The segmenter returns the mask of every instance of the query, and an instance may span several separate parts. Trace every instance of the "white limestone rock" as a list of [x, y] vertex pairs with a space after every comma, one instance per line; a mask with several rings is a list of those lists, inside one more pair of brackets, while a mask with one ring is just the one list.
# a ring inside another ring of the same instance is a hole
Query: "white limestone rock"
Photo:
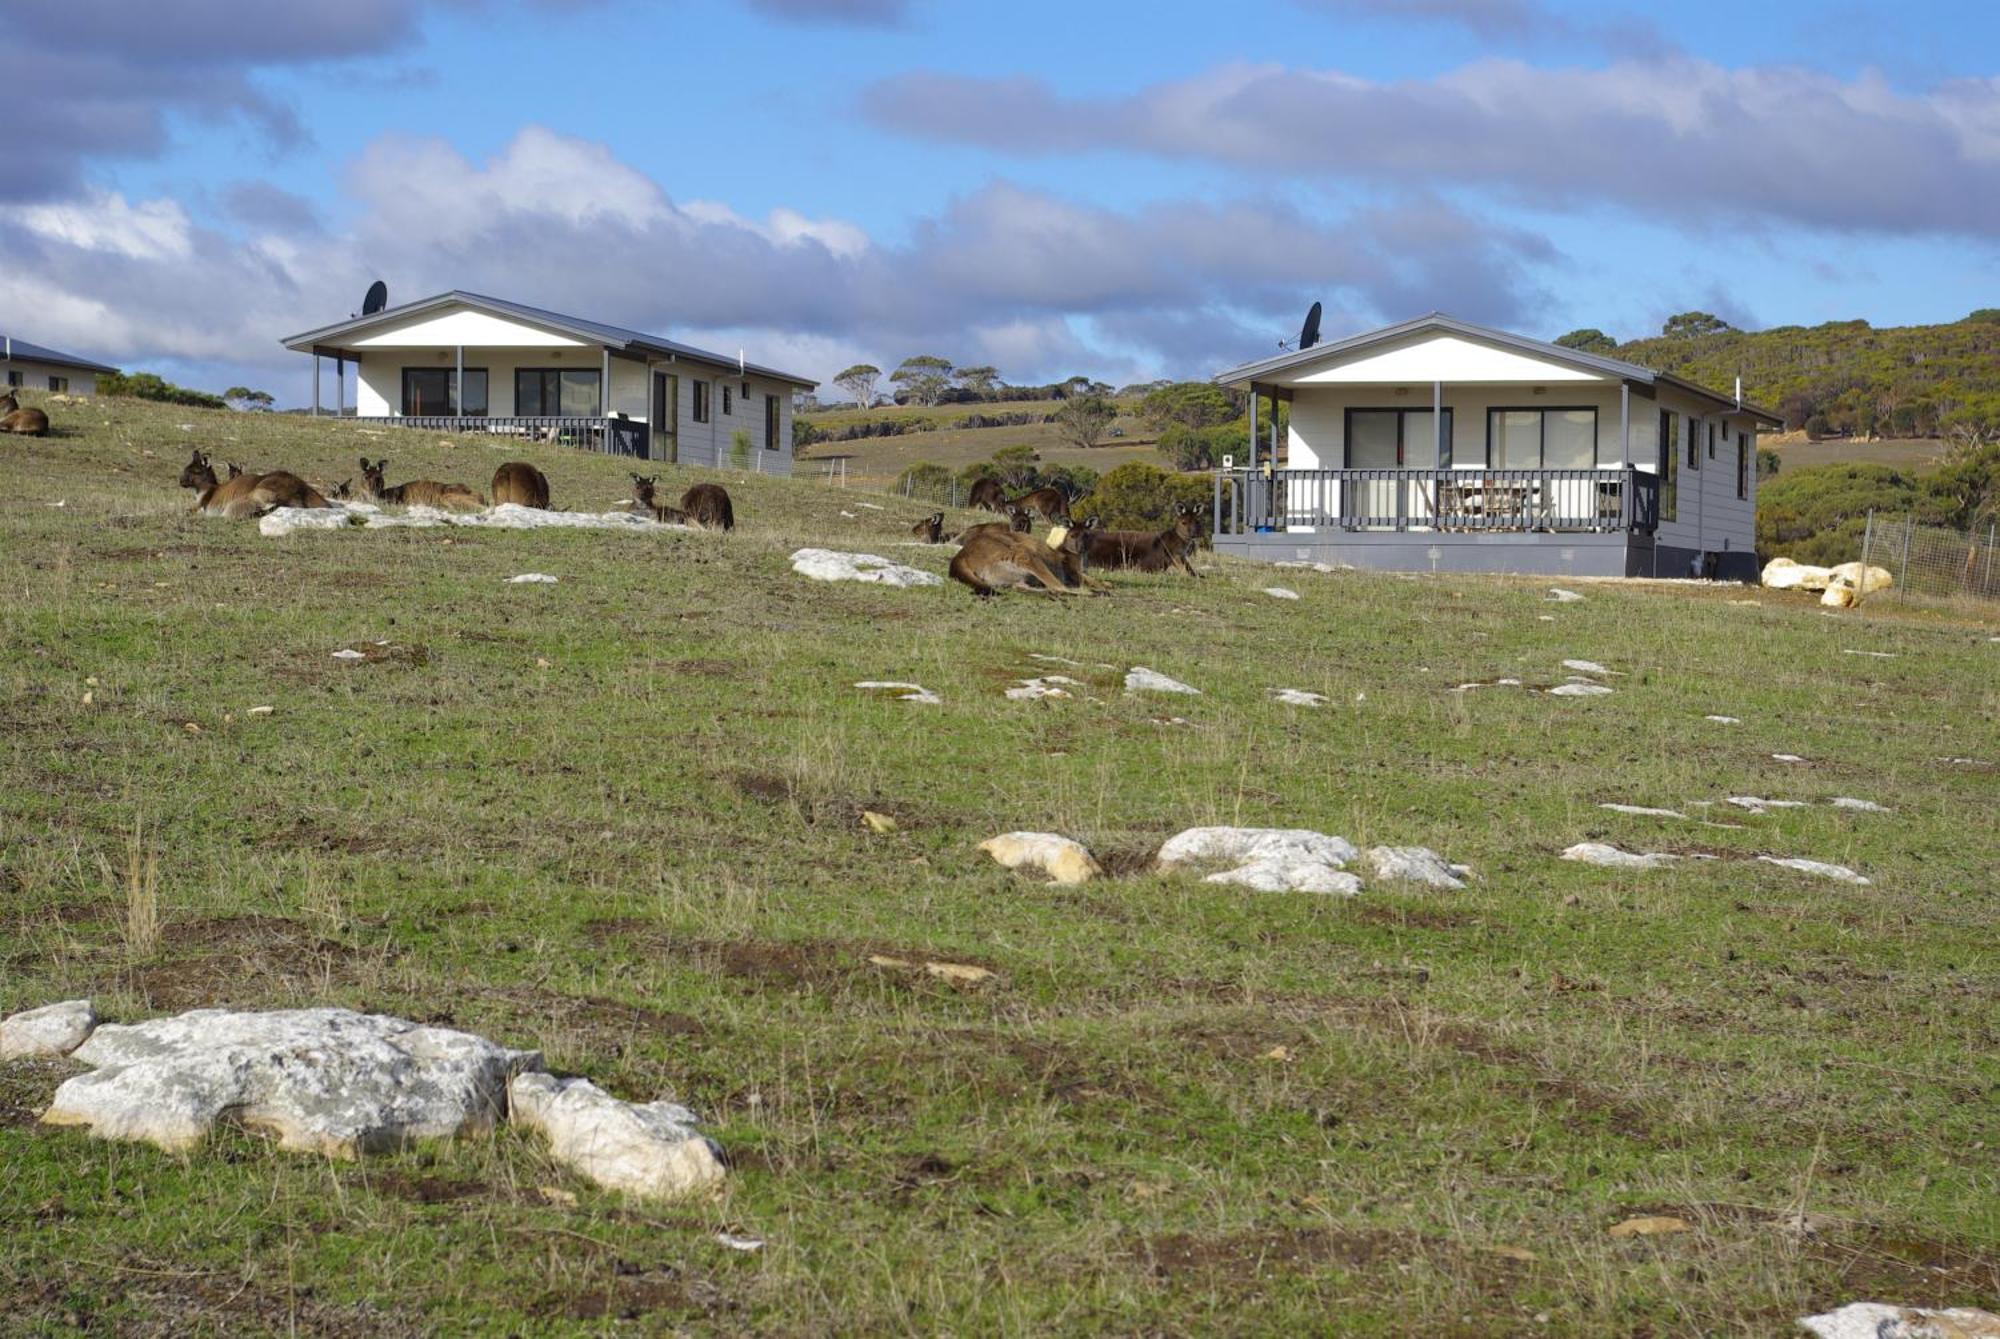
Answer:
[[1278, 587], [1262, 588], [1262, 593], [1276, 599], [1297, 601], [1301, 598], [1297, 592], [1288, 588]]
[[1807, 802], [1794, 800], [1782, 800], [1751, 796], [1731, 796], [1726, 798], [1726, 803], [1749, 812], [1760, 814], [1770, 809], [1785, 809], [1809, 807]]
[[1029, 832], [1012, 832], [999, 835], [980, 844], [979, 848], [1008, 869], [1041, 871], [1056, 883], [1075, 885], [1103, 875], [1103, 869], [1083, 844], [1056, 834]]
[[1665, 868], [1677, 863], [1680, 857], [1665, 853], [1633, 853], [1606, 843], [1585, 842], [1574, 845], [1563, 852], [1561, 858], [1606, 868], [1649, 870]]
[[924, 705], [942, 705], [942, 698], [934, 692], [919, 684], [901, 681], [859, 681], [853, 687], [863, 690], [892, 693], [897, 700]]
[[1550, 695], [1562, 697], [1589, 697], [1609, 695], [1614, 691], [1609, 687], [1601, 684], [1577, 681], [1570, 681], [1547, 690]]
[[1325, 695], [1305, 690], [1290, 688], [1274, 688], [1268, 691], [1274, 701], [1283, 705], [1317, 708], [1326, 705], [1329, 699]]
[[1657, 817], [1675, 819], [1686, 819], [1686, 815], [1680, 811], [1664, 808], [1641, 806], [1619, 803], [1599, 803], [1600, 809], [1632, 816]]
[[842, 552], [813, 548], [803, 548], [790, 555], [793, 570], [803, 576], [822, 581], [854, 581], [903, 588], [943, 585], [943, 578], [935, 574], [899, 564], [875, 554]]
[[1355, 875], [1340, 870], [1322, 861], [1298, 858], [1278, 857], [1252, 860], [1234, 868], [1207, 875], [1203, 881], [1210, 883], [1239, 885], [1263, 892], [1303, 892], [1325, 894], [1354, 895], [1361, 891], [1361, 880]]
[[1704, 719], [1710, 722], [1729, 725], [1741, 724], [1740, 718], [1726, 715], [1711, 714], [1706, 715]]
[[1430, 848], [1378, 846], [1367, 849], [1364, 858], [1374, 877], [1379, 881], [1413, 883], [1439, 888], [1456, 890], [1465, 888], [1465, 877], [1471, 874], [1470, 866], [1450, 863]]
[[1903, 1307], [1875, 1302], [1856, 1302], [1824, 1314], [1798, 1319], [1797, 1326], [1820, 1339], [2000, 1339], [2000, 1315], [1970, 1307], [1936, 1310]]
[[1585, 598], [1576, 592], [1561, 588], [1550, 588], [1545, 598], [1553, 602], [1576, 602], [1581, 601]]
[[88, 1038], [98, 1022], [91, 1002], [80, 998], [17, 1013], [0, 1022], [0, 1060], [55, 1057], [69, 1055]]
[[1892, 810], [1873, 801], [1851, 797], [1835, 797], [1831, 802], [1833, 807], [1863, 812], [1882, 813], [1892, 813]]
[[1564, 659], [1562, 663], [1562, 667], [1585, 674], [1602, 676], [1615, 674], [1615, 672], [1595, 662], [1582, 659]]
[[1781, 858], [1759, 855], [1757, 861], [1820, 877], [1861, 886], [1870, 886], [1870, 880], [1845, 866], [1801, 858]]
[[1202, 695], [1200, 690], [1146, 667], [1133, 667], [1125, 676], [1125, 687], [1128, 692], [1150, 691], [1192, 695]]
[[99, 1138], [146, 1141], [173, 1152], [198, 1144], [219, 1117], [231, 1115], [246, 1127], [274, 1132], [282, 1148], [348, 1157], [420, 1138], [442, 1138], [489, 1129], [505, 1112], [506, 1083], [514, 1074], [542, 1067], [538, 1053], [512, 1051], [471, 1034], [342, 1009], [319, 1008], [261, 1012], [207, 1009], [133, 1025], [101, 1025], [72, 1055], [94, 1069], [63, 1082], [43, 1120], [49, 1124], [87, 1126]]
[[604, 1187], [651, 1199], [678, 1199], [718, 1184], [727, 1174], [719, 1147], [699, 1133], [699, 1121], [686, 1107], [665, 1100], [640, 1105], [615, 1099], [583, 1078], [560, 1079], [538, 1072], [517, 1075], [507, 1088], [513, 1123], [546, 1136], [552, 1158]]
[[558, 584], [559, 578], [553, 575], [535, 572], [530, 572], [517, 575], [506, 580], [508, 584]]
[[1340, 868], [1358, 858], [1357, 848], [1343, 838], [1308, 830], [1212, 826], [1192, 828], [1175, 835], [1162, 845], [1156, 860], [1164, 868], [1198, 862], [1241, 864], [1256, 861], [1304, 860]]
[[1068, 689], [1083, 686], [1078, 680], [1059, 674], [1045, 676], [1017, 681], [1015, 686], [1005, 690], [1004, 696], [1010, 700], [1068, 699], [1074, 695]]

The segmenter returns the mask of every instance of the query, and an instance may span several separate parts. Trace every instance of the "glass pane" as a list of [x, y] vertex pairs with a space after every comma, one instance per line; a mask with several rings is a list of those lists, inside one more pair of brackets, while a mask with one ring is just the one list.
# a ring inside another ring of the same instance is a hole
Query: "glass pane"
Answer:
[[1543, 465], [1547, 468], [1577, 469], [1594, 467], [1596, 461], [1596, 417], [1594, 409], [1548, 411], [1544, 417]]
[[[1432, 410], [1408, 411], [1403, 415], [1403, 465], [1408, 468], [1435, 468], [1437, 464], [1437, 445]], [[1445, 416], [1445, 429], [1449, 432], [1450, 418], [1448, 410]]]
[[515, 376], [515, 414], [522, 416], [539, 416], [544, 413], [539, 374], [531, 371], [516, 371]]
[[1494, 410], [1490, 415], [1491, 457], [1489, 463], [1494, 468], [1513, 469], [1534, 468], [1539, 465], [1540, 456], [1542, 415], [1540, 411], [1525, 410]]
[[470, 416], [485, 416], [488, 411], [487, 372], [483, 369], [466, 369], [464, 375], [464, 392], [461, 398], [458, 413]]
[[566, 416], [595, 417], [599, 412], [598, 385], [601, 373], [595, 371], [585, 372], [565, 370], [561, 374], [560, 413]]
[[1349, 434], [1347, 461], [1349, 468], [1394, 468], [1397, 464], [1397, 411], [1355, 411], [1348, 416]]
[[441, 415], [450, 413], [448, 398], [449, 373], [441, 369], [408, 369], [404, 375], [404, 401], [403, 414], [408, 415]]

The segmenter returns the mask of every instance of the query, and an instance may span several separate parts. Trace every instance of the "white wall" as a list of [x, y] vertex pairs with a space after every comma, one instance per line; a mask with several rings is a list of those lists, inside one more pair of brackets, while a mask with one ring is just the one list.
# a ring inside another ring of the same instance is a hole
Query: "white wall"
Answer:
[[[21, 358], [16, 358], [4, 365], [8, 373], [19, 375], [19, 389], [50, 391], [50, 377], [67, 378], [66, 393], [74, 395], [94, 395], [96, 391], [96, 373], [66, 365], [45, 363]], [[13, 380], [11, 376], [6, 379], [9, 384], [0, 390], [13, 388]]]
[[1359, 355], [1330, 353], [1331, 365], [1316, 370], [1288, 372], [1286, 380], [1304, 385], [1376, 383], [1487, 382], [1585, 383], [1603, 380], [1600, 374], [1565, 363], [1552, 362], [1519, 351], [1450, 334], [1434, 333], [1413, 336]]
[[[1491, 408], [1545, 409], [1590, 407], [1596, 409], [1598, 460], [1601, 467], [1616, 467], [1620, 459], [1619, 389], [1615, 384], [1587, 383], [1549, 386], [1545, 394], [1535, 395], [1531, 386], [1444, 386], [1443, 403], [1451, 412], [1453, 468], [1486, 468], [1488, 413]], [[1291, 405], [1287, 441], [1291, 468], [1344, 468], [1346, 411], [1350, 409], [1399, 409], [1428, 411], [1432, 405], [1432, 387], [1425, 383], [1399, 395], [1395, 386], [1300, 386]], [[1650, 403], [1634, 396], [1632, 413], [1635, 429], [1641, 416], [1650, 413]], [[1260, 404], [1260, 419], [1268, 410], [1268, 401]], [[1634, 459], [1638, 458], [1637, 435], [1634, 431]]]

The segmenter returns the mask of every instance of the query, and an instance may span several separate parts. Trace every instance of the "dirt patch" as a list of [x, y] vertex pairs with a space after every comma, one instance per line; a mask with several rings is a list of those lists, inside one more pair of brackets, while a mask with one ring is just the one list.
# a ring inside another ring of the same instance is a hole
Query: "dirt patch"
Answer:
[[1136, 846], [1120, 846], [1093, 852], [1109, 878], [1142, 876], [1153, 872], [1158, 850], [1157, 844]]
[[1312, 1042], [1311, 1035], [1302, 1028], [1260, 1018], [1238, 1022], [1206, 1020], [1184, 1024], [1173, 1031], [1176, 1040], [1219, 1058], [1235, 1062], [1254, 1061], [1271, 1057], [1273, 1050], [1282, 1047], [1288, 1053], [1295, 1053]]
[[245, 915], [170, 923], [161, 932], [164, 952], [182, 955], [131, 970], [124, 980], [152, 1009], [173, 1010], [230, 1005], [264, 1005], [274, 997], [323, 994], [330, 981], [350, 982], [360, 976], [362, 953], [351, 946], [324, 938], [296, 921]]
[[565, 1291], [545, 1295], [530, 1308], [531, 1313], [543, 1317], [590, 1321], [635, 1321], [664, 1313], [715, 1315], [735, 1307], [715, 1286], [702, 1280], [688, 1278], [673, 1266], [644, 1267], [620, 1258], [608, 1261], [608, 1272]]
[[65, 1079], [83, 1071], [85, 1067], [66, 1060], [20, 1060], [0, 1063], [0, 1128], [25, 1128], [37, 1125], [41, 1114], [48, 1106], [56, 1089]]
[[762, 774], [743, 773], [735, 776], [732, 781], [738, 792], [750, 798], [769, 803], [780, 803], [791, 800], [793, 790], [791, 782], [785, 778]]
[[903, 828], [921, 826], [921, 819], [908, 805], [880, 796], [851, 796], [814, 793], [789, 778], [763, 773], [737, 773], [730, 778], [731, 785], [741, 794], [760, 803], [795, 805], [807, 826], [833, 825], [840, 827], [860, 828], [864, 811], [881, 814], [893, 819]]
[[388, 1169], [347, 1178], [346, 1184], [385, 1196], [425, 1205], [452, 1203], [464, 1200], [497, 1198], [493, 1187], [484, 1183], [417, 1174], [397, 1169]]
[[715, 678], [731, 678], [740, 676], [741, 668], [733, 663], [715, 659], [695, 658], [653, 663], [653, 667], [674, 673]]
[[545, 1028], [578, 1031], [602, 1042], [611, 1055], [622, 1053], [623, 1041], [638, 1033], [665, 1036], [696, 1038], [706, 1036], [707, 1028], [701, 1021], [689, 1015], [661, 1011], [600, 997], [568, 996], [539, 987], [523, 986], [493, 992], [513, 1006], [514, 1016], [531, 1025], [540, 1024]]

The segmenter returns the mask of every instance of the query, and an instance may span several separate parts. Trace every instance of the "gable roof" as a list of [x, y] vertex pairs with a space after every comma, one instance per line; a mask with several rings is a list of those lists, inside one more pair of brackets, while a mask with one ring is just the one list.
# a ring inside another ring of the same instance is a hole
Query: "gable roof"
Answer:
[[17, 337], [5, 337], [11, 340], [11, 355], [16, 359], [67, 366], [99, 373], [116, 374], [119, 369], [51, 349]]
[[[371, 327], [453, 305], [461, 305], [559, 330], [585, 341], [621, 351], [658, 354], [698, 362], [733, 371], [739, 369], [737, 359], [645, 333], [462, 290], [451, 291], [298, 334], [280, 341], [288, 348], [301, 352], [361, 332]], [[811, 390], [819, 384], [812, 379], [747, 362], [741, 365], [743, 373], [756, 374]]]
[[1243, 386], [1331, 357], [1363, 351], [1417, 334], [1441, 333], [1460, 336], [1646, 387], [1664, 384], [1714, 401], [1769, 423], [1782, 423], [1779, 415], [1689, 381], [1636, 364], [1462, 321], [1435, 311], [1406, 322], [1280, 354], [1222, 371], [1210, 379], [1218, 385]]

